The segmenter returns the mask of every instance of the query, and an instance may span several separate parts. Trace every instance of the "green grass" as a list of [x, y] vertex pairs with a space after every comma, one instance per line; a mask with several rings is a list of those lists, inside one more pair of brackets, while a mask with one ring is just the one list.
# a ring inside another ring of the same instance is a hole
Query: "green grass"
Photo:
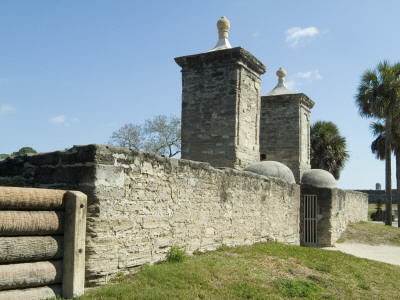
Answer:
[[[209, 252], [189, 257], [182, 262], [163, 262], [151, 266], [147, 265], [139, 272], [128, 276], [122, 276], [114, 283], [91, 289], [81, 299], [237, 299], [399, 299], [398, 278], [400, 278], [400, 267], [358, 258], [335, 251], [330, 251], [319, 249], [284, 245], [279, 243], [271, 242], [249, 246], [235, 247], [225, 247], [213, 252]], [[387, 226], [378, 225], [383, 228]]]
[[357, 223], [349, 224], [346, 230], [342, 235], [338, 242], [354, 242], [367, 244], [372, 245], [383, 245], [400, 246], [400, 228], [365, 222], [361, 222]]

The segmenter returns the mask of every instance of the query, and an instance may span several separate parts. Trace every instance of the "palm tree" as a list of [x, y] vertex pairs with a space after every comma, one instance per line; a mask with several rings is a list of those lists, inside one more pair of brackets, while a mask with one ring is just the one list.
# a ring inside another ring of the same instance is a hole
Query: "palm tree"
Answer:
[[311, 127], [310, 137], [311, 139], [311, 168], [316, 169], [323, 169], [329, 172], [338, 180], [340, 176], [340, 173], [349, 157], [349, 155], [346, 149], [346, 139], [340, 135], [338, 128], [333, 122], [321, 121], [316, 121]]
[[[358, 106], [360, 115], [364, 117], [370, 117], [384, 120], [385, 124], [385, 160], [386, 164], [385, 189], [386, 211], [392, 211], [391, 186], [391, 156], [392, 130], [392, 120], [400, 113], [400, 103], [399, 99], [400, 89], [400, 63], [391, 66], [387, 60], [379, 63], [374, 70], [367, 70], [362, 74], [356, 97], [356, 105]], [[386, 214], [386, 219], [385, 224], [392, 226], [392, 221], [391, 214]]]
[[[392, 140], [391, 147], [395, 155], [396, 161], [396, 174], [397, 194], [398, 216], [398, 221], [400, 221], [400, 195], [399, 191], [400, 189], [400, 126], [400, 120], [398, 116], [396, 119], [393, 119], [392, 126]], [[373, 122], [370, 124], [370, 128], [373, 134], [376, 138], [371, 145], [371, 151], [375, 154], [377, 159], [383, 160], [386, 158], [385, 154], [385, 125], [379, 122]], [[400, 227], [400, 222], [398, 222], [398, 227]]]

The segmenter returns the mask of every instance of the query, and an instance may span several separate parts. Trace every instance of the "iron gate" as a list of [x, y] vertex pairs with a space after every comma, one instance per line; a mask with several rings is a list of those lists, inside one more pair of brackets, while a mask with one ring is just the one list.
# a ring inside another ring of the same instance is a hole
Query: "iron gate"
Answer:
[[309, 244], [316, 244], [317, 242], [317, 196], [315, 195], [304, 195], [304, 243]]

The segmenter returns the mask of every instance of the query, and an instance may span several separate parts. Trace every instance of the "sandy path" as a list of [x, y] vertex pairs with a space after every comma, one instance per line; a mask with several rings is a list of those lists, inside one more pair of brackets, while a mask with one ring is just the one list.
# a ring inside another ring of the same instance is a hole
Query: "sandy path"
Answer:
[[373, 246], [364, 244], [356, 243], [339, 243], [332, 247], [325, 247], [321, 249], [339, 251], [356, 256], [356, 257], [365, 258], [378, 261], [396, 265], [400, 265], [400, 247], [383, 245]]

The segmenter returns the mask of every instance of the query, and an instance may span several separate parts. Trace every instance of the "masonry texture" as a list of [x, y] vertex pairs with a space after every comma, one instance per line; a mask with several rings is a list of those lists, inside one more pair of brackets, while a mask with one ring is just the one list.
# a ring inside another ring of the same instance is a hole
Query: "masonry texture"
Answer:
[[278, 161], [289, 167], [293, 173], [296, 181], [298, 184], [304, 171], [310, 169], [310, 109], [314, 106], [314, 102], [305, 95], [301, 94], [285, 94], [261, 97], [260, 139], [260, 153], [263, 158], [267, 160]]
[[182, 69], [182, 158], [210, 163], [213, 167], [228, 167], [241, 169], [254, 162], [259, 161], [259, 142], [260, 102], [261, 82], [260, 75], [266, 72], [266, 68], [257, 58], [241, 47], [175, 58], [175, 60]]
[[[339, 239], [341, 235], [346, 229], [349, 223], [364, 221], [368, 221], [368, 194], [348, 190], [341, 190], [336, 188], [332, 189], [326, 188], [317, 188], [312, 186], [304, 185], [301, 188], [300, 215], [300, 236], [303, 237], [304, 231], [304, 199], [305, 195], [317, 195], [317, 246], [331, 246]], [[302, 240], [300, 244], [304, 244]]]
[[346, 230], [348, 224], [357, 222], [362, 221], [368, 221], [368, 210], [365, 208], [368, 207], [368, 195], [364, 193], [359, 192], [350, 190], [343, 190], [337, 189], [337, 197], [332, 203], [332, 212], [331, 210], [332, 218], [331, 224], [332, 228], [332, 243], [336, 242], [340, 237], [342, 233]]
[[205, 163], [161, 157], [148, 153], [131, 151], [123, 148], [99, 145], [76, 146], [68, 150], [31, 156], [26, 156], [0, 161], [0, 185], [7, 185], [70, 189], [80, 190], [88, 195], [88, 202], [86, 264], [86, 281], [96, 283], [104, 282], [109, 275], [150, 262], [163, 260], [168, 249], [174, 245], [178, 245], [190, 253], [197, 249], [204, 250], [215, 249], [222, 244], [233, 245], [251, 244], [271, 240], [292, 244], [299, 244], [300, 189], [298, 185], [288, 183], [280, 179], [262, 176], [247, 172], [230, 169], [218, 170]]

